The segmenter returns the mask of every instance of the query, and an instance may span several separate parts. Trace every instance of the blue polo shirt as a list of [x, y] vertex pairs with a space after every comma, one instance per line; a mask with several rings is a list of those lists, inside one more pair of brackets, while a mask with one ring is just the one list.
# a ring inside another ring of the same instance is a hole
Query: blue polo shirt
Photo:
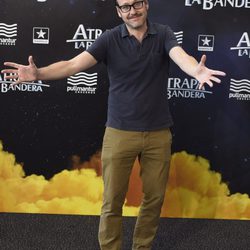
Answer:
[[173, 123], [169, 108], [167, 96], [167, 88], [169, 65], [169, 52], [171, 48], [178, 45], [175, 35], [169, 26], [148, 22], [148, 30], [146, 35], [141, 44], [134, 36], [130, 36], [125, 24], [120, 25], [110, 30], [105, 31], [91, 46], [87, 51], [99, 62], [104, 62], [107, 66], [110, 84], [109, 90], [107, 126], [119, 129], [133, 131], [151, 131], [170, 127]]

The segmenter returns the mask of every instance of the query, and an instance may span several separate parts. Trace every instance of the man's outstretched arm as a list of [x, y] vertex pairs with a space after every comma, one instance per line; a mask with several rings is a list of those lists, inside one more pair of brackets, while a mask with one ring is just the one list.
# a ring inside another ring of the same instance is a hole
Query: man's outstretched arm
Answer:
[[13, 68], [11, 69], [5, 69], [0, 72], [7, 73], [6, 79], [14, 79], [16, 84], [24, 82], [29, 82], [37, 80], [53, 80], [65, 78], [72, 75], [85, 70], [93, 66], [97, 63], [96, 59], [88, 52], [85, 51], [77, 56], [69, 60], [65, 61], [61, 61], [42, 68], [37, 68], [33, 60], [32, 56], [29, 56], [29, 65], [22, 65], [17, 63], [11, 62], [5, 62], [4, 65]]
[[189, 55], [180, 47], [174, 47], [170, 50], [169, 54], [171, 58], [184, 72], [198, 80], [200, 84], [198, 89], [201, 89], [204, 85], [206, 83], [211, 87], [213, 86], [213, 82], [219, 83], [222, 81], [216, 76], [226, 76], [225, 72], [210, 69], [205, 66], [206, 57], [204, 54], [201, 58], [200, 62], [198, 63], [193, 57]]

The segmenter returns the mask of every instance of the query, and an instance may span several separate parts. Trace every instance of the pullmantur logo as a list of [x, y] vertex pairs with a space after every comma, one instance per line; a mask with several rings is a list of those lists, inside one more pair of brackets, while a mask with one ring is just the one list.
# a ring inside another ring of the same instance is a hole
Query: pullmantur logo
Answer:
[[17, 38], [13, 38], [17, 36], [17, 24], [9, 24], [9, 25], [5, 23], [0, 23], [0, 45], [11, 46], [15, 46]]
[[101, 29], [85, 28], [83, 24], [80, 24], [77, 29], [72, 39], [65, 41], [68, 43], [74, 43], [75, 45], [75, 49], [79, 49], [81, 48], [88, 49], [99, 36], [103, 33]]
[[187, 78], [182, 79], [180, 78], [169, 78], [168, 81], [168, 99], [170, 99], [174, 97], [176, 98], [195, 99], [205, 99], [207, 95], [209, 95], [214, 94], [210, 91], [206, 91], [204, 86], [203, 88], [199, 90], [199, 83], [196, 79], [192, 78], [191, 79]]
[[183, 31], [178, 31], [180, 32], [174, 32], [174, 34], [176, 37], [178, 44], [182, 44], [183, 42]]
[[250, 81], [246, 79], [239, 80], [231, 79], [230, 82], [230, 88], [229, 99], [233, 99], [249, 101], [250, 99]]
[[246, 56], [250, 58], [250, 41], [249, 36], [247, 32], [244, 32], [239, 41], [237, 45], [235, 46], [237, 47], [231, 47], [230, 50], [234, 50], [238, 51], [238, 55], [239, 57]]
[[198, 5], [202, 6], [203, 10], [212, 10], [213, 8], [220, 7], [224, 8], [228, 7], [237, 8], [250, 8], [250, 1], [248, 0], [185, 0], [185, 6], [189, 6], [189, 7], [194, 5], [194, 6]]
[[71, 86], [67, 86], [67, 92], [73, 92], [79, 94], [95, 94], [96, 92], [97, 86], [97, 80], [98, 74], [96, 73], [89, 74], [85, 72], [80, 72], [75, 75], [68, 78], [67, 80], [67, 84]]
[[34, 82], [24, 82], [20, 84], [12, 84], [16, 82], [14, 81], [6, 80], [6, 78], [7, 74], [4, 74], [3, 78], [0, 74], [0, 89], [1, 93], [16, 92], [43, 92], [45, 88], [49, 88], [50, 86], [51, 85], [43, 84], [42, 81]]

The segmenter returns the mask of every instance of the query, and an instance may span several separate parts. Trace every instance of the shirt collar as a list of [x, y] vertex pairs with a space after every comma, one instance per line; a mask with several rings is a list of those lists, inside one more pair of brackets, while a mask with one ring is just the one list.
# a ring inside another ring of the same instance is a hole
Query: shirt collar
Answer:
[[[157, 31], [154, 25], [154, 24], [147, 20], [148, 29], [147, 32], [146, 36], [147, 35], [152, 35], [157, 34]], [[121, 35], [123, 38], [129, 36], [129, 33], [125, 24], [124, 22], [121, 26]]]

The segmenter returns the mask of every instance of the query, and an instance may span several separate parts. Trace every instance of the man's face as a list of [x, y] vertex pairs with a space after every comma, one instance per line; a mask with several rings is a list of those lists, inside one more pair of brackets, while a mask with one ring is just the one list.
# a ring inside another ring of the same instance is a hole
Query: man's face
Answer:
[[[137, 0], [117, 0], [117, 12], [119, 16], [129, 28], [134, 29], [138, 29], [142, 27], [145, 25], [147, 17], [147, 13], [149, 5], [148, 4], [148, 0], [141, 1]], [[130, 8], [129, 12], [126, 10]], [[130, 7], [128, 5], [134, 5]], [[124, 13], [124, 10], [128, 12]]]

